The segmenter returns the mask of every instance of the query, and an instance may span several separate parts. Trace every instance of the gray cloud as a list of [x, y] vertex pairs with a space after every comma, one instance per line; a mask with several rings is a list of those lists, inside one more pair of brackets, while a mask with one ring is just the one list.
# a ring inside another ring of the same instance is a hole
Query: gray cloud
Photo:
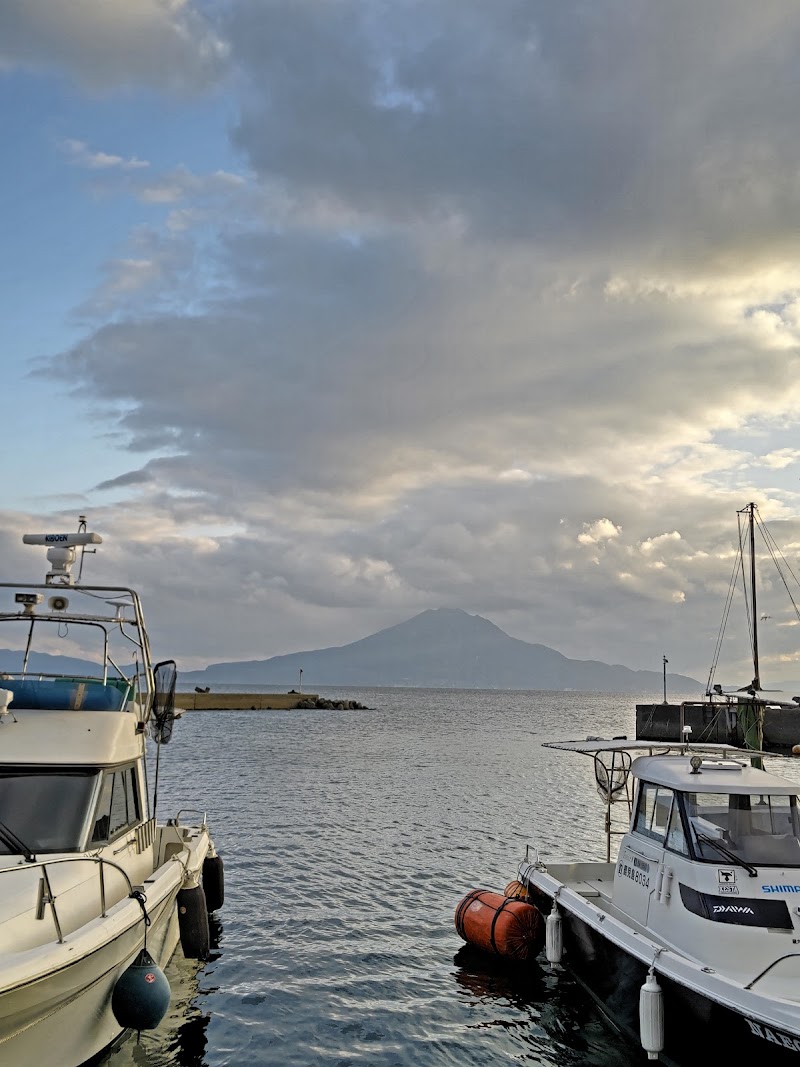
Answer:
[[340, 199], [361, 211], [408, 220], [455, 212], [480, 231], [594, 248], [613, 238], [617, 251], [658, 241], [674, 255], [708, 255], [707, 243], [738, 246], [749, 238], [781, 240], [786, 207], [797, 206], [797, 117], [794, 105], [795, 59], [800, 29], [791, 3], [773, 3], [757, 10], [742, 2], [682, 3], [636, 10], [619, 0], [593, 5], [557, 5], [511, 0], [489, 6], [478, 1], [394, 4], [390, 9], [353, 0], [328, 5], [290, 0], [246, 2], [232, 8], [229, 31], [236, 57], [250, 76], [252, 90], [234, 137], [261, 174]]
[[95, 486], [96, 491], [121, 488], [132, 486], [144, 485], [152, 481], [152, 475], [146, 470], [134, 470], [114, 478], [102, 482]]
[[[789, 541], [800, 542], [797, 480], [790, 469], [800, 390], [797, 368], [800, 290], [796, 240], [798, 124], [790, 92], [800, 19], [790, 4], [678, 4], [635, 11], [620, 2], [578, 6], [468, 0], [394, 4], [243, 1], [230, 6], [225, 32], [244, 93], [234, 140], [255, 174], [246, 184], [205, 180], [186, 171], [127, 177], [131, 196], [168, 195], [181, 224], [133, 237], [83, 311], [91, 318], [84, 337], [52, 365], [91, 398], [99, 426], [115, 411], [119, 439], [142, 465], [97, 487], [117, 497], [93, 508], [100, 522], [139, 545], [136, 562], [159, 601], [155, 623], [165, 635], [189, 611], [194, 621], [181, 654], [221, 660], [349, 641], [427, 607], [460, 606], [573, 656], [659, 668], [664, 651], [677, 671], [700, 674], [708, 667], [730, 570], [735, 511], [755, 495]], [[228, 608], [224, 630], [191, 607], [197, 582]], [[793, 648], [788, 629], [775, 640], [787, 656]]]
[[207, 86], [218, 79], [225, 65], [227, 49], [197, 3], [166, 0], [138, 0], [134, 3], [109, 3], [104, 0], [84, 0], [79, 4], [69, 0], [6, 0], [0, 7], [0, 67], [21, 67], [37, 70], [60, 69], [93, 90], [140, 84], [160, 88], [195, 90]]

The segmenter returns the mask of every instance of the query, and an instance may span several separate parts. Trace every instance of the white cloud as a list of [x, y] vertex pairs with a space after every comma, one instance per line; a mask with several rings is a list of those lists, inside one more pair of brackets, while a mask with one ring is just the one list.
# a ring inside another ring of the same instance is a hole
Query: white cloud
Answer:
[[640, 544], [640, 551], [646, 555], [651, 555], [658, 551], [675, 547], [676, 543], [681, 541], [681, 535], [676, 531], [671, 532], [648, 538]]
[[149, 163], [134, 156], [127, 158], [104, 152], [91, 150], [85, 142], [74, 139], [68, 139], [62, 142], [65, 151], [74, 164], [91, 169], [119, 169], [124, 171], [137, 170], [149, 167]]
[[614, 538], [618, 538], [622, 529], [606, 518], [602, 518], [591, 524], [584, 524], [583, 532], [579, 535], [577, 539], [580, 544], [587, 545], [594, 545]]
[[764, 466], [774, 469], [784, 469], [790, 466], [797, 465], [800, 461], [800, 450], [789, 448], [781, 448], [773, 451], [763, 456], [760, 461]]
[[226, 46], [198, 4], [185, 0], [6, 0], [0, 7], [0, 64], [7, 69], [21, 67], [35, 70], [62, 69], [92, 90], [142, 84], [160, 88], [195, 90], [206, 87], [218, 79], [226, 61]]

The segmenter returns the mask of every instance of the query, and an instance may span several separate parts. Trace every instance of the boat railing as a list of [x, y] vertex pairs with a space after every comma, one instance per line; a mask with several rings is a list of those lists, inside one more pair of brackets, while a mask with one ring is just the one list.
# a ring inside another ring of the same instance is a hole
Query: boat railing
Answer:
[[35, 919], [44, 920], [48, 905], [50, 906], [58, 941], [63, 944], [64, 937], [56, 903], [57, 895], [53, 893], [49, 871], [52, 867], [65, 864], [94, 864], [98, 869], [101, 915], [104, 919], [107, 913], [106, 886], [106, 868], [110, 868], [121, 874], [127, 886], [129, 896], [133, 893], [135, 888], [129, 876], [123, 867], [113, 861], [97, 856], [70, 856], [44, 860], [40, 860], [0, 869], [0, 876], [27, 871], [42, 870], [35, 909]]
[[202, 827], [207, 829], [207, 812], [200, 809], [195, 809], [187, 808], [185, 809], [180, 809], [174, 819], [168, 819], [168, 825], [180, 826], [180, 817], [185, 814], [200, 815], [202, 816]]

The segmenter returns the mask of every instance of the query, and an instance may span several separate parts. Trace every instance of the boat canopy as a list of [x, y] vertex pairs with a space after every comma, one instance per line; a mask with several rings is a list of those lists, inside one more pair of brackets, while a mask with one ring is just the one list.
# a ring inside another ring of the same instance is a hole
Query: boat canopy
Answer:
[[678, 791], [697, 793], [732, 794], [763, 794], [791, 796], [800, 794], [800, 785], [739, 760], [729, 759], [704, 758], [695, 772], [685, 755], [641, 756], [632, 763], [631, 773], [635, 778]]
[[683, 754], [704, 753], [720, 755], [735, 753], [750, 756], [752, 752], [732, 745], [688, 743], [629, 739], [625, 737], [609, 739], [594, 737], [589, 737], [582, 740], [544, 742], [543, 747], [592, 755], [598, 752], [616, 751]]

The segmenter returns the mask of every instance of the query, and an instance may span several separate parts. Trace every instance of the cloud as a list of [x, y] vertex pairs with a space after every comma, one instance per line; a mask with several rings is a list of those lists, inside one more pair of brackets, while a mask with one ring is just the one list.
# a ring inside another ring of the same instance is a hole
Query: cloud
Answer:
[[647, 246], [683, 263], [688, 253], [696, 261], [769, 238], [794, 247], [781, 221], [796, 202], [797, 148], [792, 89], [799, 28], [791, 3], [774, 3], [763, 13], [739, 0], [696, 6], [683, 2], [639, 12], [634, 20], [623, 0], [584, 7], [531, 5], [524, 0], [489, 7], [477, 0], [436, 0], [423, 6], [403, 3], [384, 9], [355, 0], [323, 5], [312, 0], [246, 0], [232, 7], [227, 29], [237, 62], [248, 73], [252, 88], [234, 137], [260, 173], [381, 216], [407, 220], [455, 214], [480, 233], [589, 247], [602, 257], [612, 236], [618, 255]]
[[139, 199], [147, 203], [175, 203], [189, 199], [205, 200], [229, 196], [234, 197], [241, 193], [246, 183], [244, 177], [223, 170], [207, 175], [197, 175], [184, 166], [180, 166], [152, 180], [138, 183], [133, 187]]
[[217, 658], [245, 657], [350, 640], [430, 606], [457, 605], [576, 657], [658, 667], [666, 650], [676, 671], [702, 673], [710, 661], [732, 564], [736, 510], [755, 497], [789, 543], [800, 538], [794, 447], [800, 404], [797, 238], [799, 125], [791, 91], [800, 24], [794, 5], [776, 3], [758, 11], [738, 0], [631, 10], [619, 0], [576, 7], [446, 0], [378, 6], [350, 0], [238, 0], [220, 18], [240, 96], [233, 138], [246, 173], [107, 169], [106, 178], [134, 200], [169, 207], [164, 225], [136, 229], [84, 307], [85, 332], [49, 367], [91, 399], [91, 415], [124, 449], [124, 474], [101, 485], [119, 498], [98, 513], [113, 531], [135, 540], [165, 628], [190, 608], [192, 582], [210, 583], [214, 602], [233, 597], [240, 608], [219, 645], [200, 618], [186, 647], [209, 647]]
[[762, 464], [767, 467], [781, 470], [791, 466], [796, 466], [800, 461], [800, 451], [792, 448], [782, 448], [769, 453], [761, 458]]
[[38, 70], [61, 69], [91, 90], [103, 90], [132, 85], [145, 85], [161, 89], [200, 90], [218, 80], [226, 60], [227, 48], [199, 6], [189, 0], [79, 0], [8, 0], [0, 6], [0, 67]]
[[95, 489], [99, 491], [145, 485], [152, 481], [152, 476], [145, 470], [134, 470], [114, 478], [106, 480], [98, 484]]
[[621, 529], [608, 519], [602, 518], [591, 524], [584, 524], [583, 532], [578, 537], [578, 543], [585, 545], [595, 545], [620, 536]]
[[91, 169], [107, 169], [116, 168], [126, 171], [142, 169], [149, 167], [149, 163], [136, 157], [127, 158], [99, 151], [92, 151], [85, 142], [74, 139], [68, 139], [61, 143], [64, 150], [74, 164]]

